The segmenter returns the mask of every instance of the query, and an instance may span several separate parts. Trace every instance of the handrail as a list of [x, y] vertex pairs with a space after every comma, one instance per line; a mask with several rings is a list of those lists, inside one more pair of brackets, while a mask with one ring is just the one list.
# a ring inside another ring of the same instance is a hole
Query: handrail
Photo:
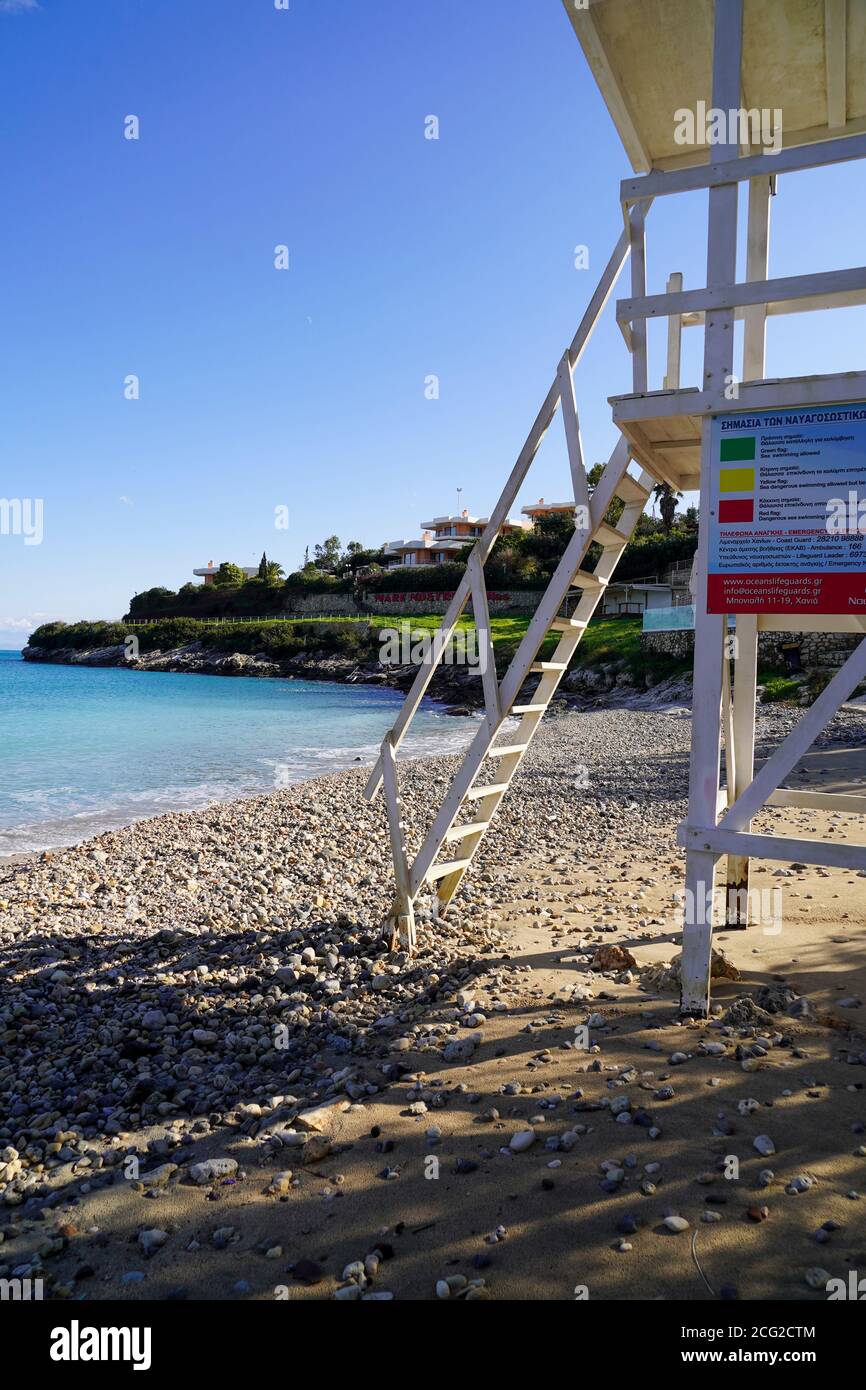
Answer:
[[[473, 548], [465, 573], [437, 630], [443, 645], [447, 642], [458, 620], [472, 597], [472, 575], [483, 568], [528, 471], [560, 406], [566, 382], [569, 390], [573, 390], [572, 374], [613, 291], [631, 250], [629, 227], [641, 225], [648, 203], [631, 213], [592, 295], [573, 339], [560, 360], [552, 383], [499, 499], [482, 534]], [[396, 753], [431, 681], [441, 658], [435, 643], [431, 659], [421, 665], [389, 735], [389, 753]], [[365, 797], [371, 801], [377, 794], [383, 782], [383, 758], [381, 752], [365, 788]]]
[[377, 614], [347, 615], [322, 613], [324, 614], [284, 614], [256, 616], [247, 615], [232, 617], [196, 617], [192, 615], [167, 614], [158, 618], [114, 620], [117, 624], [130, 627], [148, 625], [172, 621], [191, 621], [205, 625], [234, 625], [242, 623], [301, 622], [318, 622], [327, 621], [350, 622], [379, 622], [389, 614]]
[[743, 156], [733, 159], [711, 160], [679, 169], [657, 170], [621, 181], [619, 198], [626, 205], [656, 197], [711, 188], [756, 177], [799, 171], [866, 157], [866, 134], [860, 133], [804, 145], [785, 147], [777, 152]]
[[704, 311], [717, 311], [742, 307], [811, 299], [818, 296], [825, 300], [838, 296], [843, 302], [836, 304], [825, 302], [823, 308], [846, 307], [843, 299], [866, 292], [866, 266], [855, 267], [803, 275], [751, 281], [665, 293], [621, 300], [616, 305], [617, 319], [627, 322], [661, 316], [666, 317]]

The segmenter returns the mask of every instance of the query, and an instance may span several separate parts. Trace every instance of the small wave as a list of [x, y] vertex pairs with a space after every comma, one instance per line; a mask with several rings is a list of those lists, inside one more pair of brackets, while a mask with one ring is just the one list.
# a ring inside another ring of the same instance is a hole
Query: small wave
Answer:
[[[372, 765], [379, 753], [380, 743], [363, 741], [352, 747], [337, 748], [306, 744], [290, 747], [283, 758], [271, 756], [255, 758], [258, 769], [252, 776], [247, 769], [232, 780], [211, 780], [190, 785], [170, 784], [161, 787], [128, 789], [108, 797], [66, 783], [47, 789], [22, 790], [4, 796], [6, 808], [0, 831], [0, 859], [19, 854], [70, 846], [108, 831], [173, 811], [192, 811], [272, 792], [284, 787], [363, 764]], [[436, 726], [410, 735], [403, 744], [404, 757], [449, 756], [465, 749], [476, 731], [480, 717], [464, 718], [436, 715]]]

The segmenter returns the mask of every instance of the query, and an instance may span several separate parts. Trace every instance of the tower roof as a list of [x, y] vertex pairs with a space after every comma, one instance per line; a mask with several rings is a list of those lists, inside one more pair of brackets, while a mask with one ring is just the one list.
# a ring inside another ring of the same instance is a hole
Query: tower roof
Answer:
[[[677, 110], [696, 111], [699, 101], [712, 109], [713, 0], [591, 0], [587, 8], [576, 8], [573, 0], [562, 1], [635, 172], [678, 167], [707, 161], [707, 140], [684, 146], [675, 139]], [[839, 0], [825, 7], [825, 0], [744, 0], [742, 99], [744, 108], [781, 113], [781, 145], [804, 145], [829, 138], [866, 131], [866, 6], [859, 0]]]

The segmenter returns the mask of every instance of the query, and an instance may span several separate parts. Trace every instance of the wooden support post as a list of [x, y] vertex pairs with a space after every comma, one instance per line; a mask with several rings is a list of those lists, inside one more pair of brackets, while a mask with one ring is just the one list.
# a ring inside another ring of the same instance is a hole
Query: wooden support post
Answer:
[[[772, 176], [766, 175], [750, 179], [749, 186], [746, 268], [746, 281], [766, 281], [769, 269], [770, 209], [774, 183]], [[765, 373], [765, 334], [767, 311], [766, 303], [744, 308], [743, 380], [761, 380]]]
[[[757, 614], [741, 614], [736, 616], [733, 701], [732, 705], [732, 743], [734, 754], [733, 776], [729, 768], [728, 779], [729, 804], [733, 804], [754, 776], [754, 758], [758, 635]], [[748, 925], [749, 861], [741, 856], [728, 856], [726, 867], [725, 920], [728, 929], [745, 929]]]
[[729, 636], [723, 632], [724, 651], [722, 669], [723, 715], [726, 778], [727, 784], [727, 805], [733, 804], [734, 798], [733, 785], [736, 779], [736, 752], [734, 739], [733, 718], [732, 684], [730, 664], [728, 653]]
[[[709, 418], [702, 421], [700, 520], [696, 573], [692, 732], [689, 799], [686, 825], [716, 825], [720, 762], [724, 617], [706, 613], [711, 425]], [[704, 1018], [709, 1012], [711, 945], [715, 906], [716, 855], [689, 848], [686, 855], [683, 935], [681, 1013]]]
[[[723, 643], [725, 618], [707, 612], [707, 582], [710, 517], [711, 417], [702, 419], [699, 532], [696, 572], [692, 737], [687, 825], [716, 826], [720, 765]], [[715, 908], [715, 854], [692, 848], [687, 849], [683, 936], [681, 1012], [705, 1018], [709, 1012], [712, 928]], [[713, 106], [725, 110], [738, 108], [740, 102], [743, 0], [724, 0], [715, 7], [713, 58]], [[738, 185], [734, 182], [710, 189], [707, 267], [708, 288], [734, 284], [736, 273]], [[705, 324], [703, 389], [722, 411], [726, 405], [725, 390], [733, 381], [733, 309], [708, 309]], [[718, 160], [738, 158], [737, 143], [730, 143], [717, 150]]]
[[824, 0], [825, 18], [825, 58], [827, 101], [827, 124], [832, 130], [845, 127], [847, 116], [847, 85], [846, 80], [847, 58], [847, 0]]
[[[764, 764], [749, 785], [726, 812], [719, 824], [726, 829], [744, 831], [752, 817], [765, 805], [768, 796], [793, 769], [839, 708], [866, 677], [866, 639], [865, 637], [825, 687], [800, 720]], [[706, 821], [707, 826], [716, 822]]]
[[[679, 390], [681, 367], [682, 316], [678, 313], [668, 317], [667, 368], [663, 384], [666, 390]], [[681, 272], [672, 272], [668, 279], [666, 288], [668, 293], [677, 293], [682, 291], [683, 283], [683, 276]]]
[[502, 719], [499, 697], [499, 691], [491, 629], [484, 570], [477, 552], [473, 550], [469, 558], [468, 566], [472, 589], [473, 606], [478, 642], [478, 655], [481, 668], [487, 723], [492, 735], [498, 728]]
[[[646, 296], [646, 262], [645, 209], [643, 204], [638, 204], [632, 210], [628, 220], [630, 249], [631, 293], [633, 299]], [[633, 390], [635, 394], [646, 392], [648, 388], [648, 362], [647, 325], [645, 317], [634, 320], [631, 330]]]
[[381, 749], [381, 763], [384, 794], [388, 818], [395, 877], [395, 902], [391, 920], [393, 924], [391, 943], [393, 949], [396, 941], [412, 955], [415, 948], [415, 930], [413, 904], [410, 893], [408, 864], [402, 819], [402, 809], [398, 791], [396, 768], [396, 756], [390, 732], [383, 741]]
[[[754, 774], [755, 725], [758, 643], [758, 619], [756, 614], [741, 613], [736, 616], [733, 705], [733, 744], [735, 759], [734, 775], [728, 774], [729, 803], [733, 803], [751, 781]], [[749, 180], [746, 279], [766, 280], [769, 267], [769, 239], [772, 178], [768, 175]], [[741, 855], [729, 855], [726, 862], [725, 920], [727, 929], [742, 930], [748, 928], [749, 878], [749, 860]], [[744, 311], [743, 380], [763, 379], [765, 371], [766, 306], [755, 306]]]
[[560, 383], [561, 407], [575, 503], [588, 517], [590, 500], [583, 456], [583, 450], [570, 365], [567, 353], [560, 362], [558, 377]]

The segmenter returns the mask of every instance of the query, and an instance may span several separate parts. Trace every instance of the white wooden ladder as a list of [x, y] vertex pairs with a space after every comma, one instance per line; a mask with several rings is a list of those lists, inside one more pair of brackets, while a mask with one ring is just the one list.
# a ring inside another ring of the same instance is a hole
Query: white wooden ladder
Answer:
[[[586, 477], [572, 374], [630, 250], [627, 228], [608, 263], [572, 343], [560, 361], [553, 384], [487, 526], [472, 551], [465, 573], [436, 633], [431, 657], [421, 666], [392, 729], [387, 734], [364, 794], [371, 801], [383, 786], [393, 852], [396, 893], [389, 918], [392, 940], [411, 953], [415, 945], [414, 905], [420, 894], [435, 887], [439, 906], [444, 909], [454, 895], [552, 699], [651, 494], [656, 480], [644, 470], [638, 479], [629, 472], [629, 443], [621, 436], [591, 496]], [[501, 682], [495, 668], [483, 567], [550, 424], [560, 407], [575, 498], [575, 530]], [[397, 774], [397, 751], [466, 605], [471, 602], [475, 620], [486, 714], [413, 862], [408, 858]], [[591, 573], [581, 567], [593, 542], [601, 547], [601, 555]], [[550, 660], [537, 659], [550, 630], [559, 636]], [[566, 617], [559, 613], [573, 587], [581, 593], [576, 609]], [[614, 524], [606, 518], [617, 497], [624, 505]], [[538, 676], [537, 686], [527, 699], [520, 692], [531, 676]], [[520, 722], [498, 743], [505, 722], [515, 719]]]

